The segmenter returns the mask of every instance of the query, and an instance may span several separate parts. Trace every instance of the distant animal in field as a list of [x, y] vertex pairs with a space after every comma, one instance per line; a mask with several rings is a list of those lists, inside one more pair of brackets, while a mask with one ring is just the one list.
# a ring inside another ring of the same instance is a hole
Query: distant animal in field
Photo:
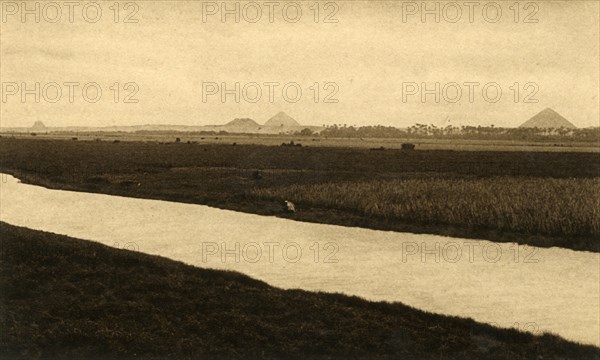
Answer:
[[294, 142], [292, 139], [289, 143], [285, 143], [285, 142], [281, 144], [281, 146], [286, 147], [302, 147], [302, 144], [298, 143], [294, 143]]
[[288, 212], [295, 213], [296, 211], [296, 209], [294, 203], [290, 201], [286, 200], [285, 199], [286, 211]]

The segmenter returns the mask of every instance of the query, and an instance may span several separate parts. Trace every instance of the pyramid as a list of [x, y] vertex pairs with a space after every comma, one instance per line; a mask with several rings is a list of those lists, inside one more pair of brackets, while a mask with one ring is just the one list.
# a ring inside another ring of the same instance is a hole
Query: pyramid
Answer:
[[300, 124], [290, 116], [283, 112], [279, 112], [268, 120], [265, 124], [265, 126], [274, 127], [289, 127], [300, 126]]
[[523, 128], [564, 128], [574, 129], [577, 127], [559, 114], [550, 108], [546, 108], [518, 127]]
[[40, 121], [35, 121], [35, 122], [31, 128], [31, 131], [36, 131], [40, 132], [45, 131], [47, 130], [46, 126]]

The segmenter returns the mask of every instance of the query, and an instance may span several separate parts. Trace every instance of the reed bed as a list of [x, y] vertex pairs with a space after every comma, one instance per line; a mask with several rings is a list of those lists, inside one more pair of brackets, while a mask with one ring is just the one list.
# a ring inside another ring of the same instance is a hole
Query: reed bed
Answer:
[[350, 211], [364, 215], [424, 224], [442, 224], [495, 229], [520, 233], [560, 236], [600, 236], [600, 178], [572, 179], [494, 177], [475, 179], [422, 179], [380, 180], [300, 185], [272, 188], [259, 188], [251, 190], [249, 196], [262, 199], [288, 199], [304, 206], [332, 208]]

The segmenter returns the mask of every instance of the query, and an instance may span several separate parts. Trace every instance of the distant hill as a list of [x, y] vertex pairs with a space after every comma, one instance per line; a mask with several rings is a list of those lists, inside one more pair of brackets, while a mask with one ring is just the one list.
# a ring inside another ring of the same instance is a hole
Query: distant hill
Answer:
[[225, 131], [235, 133], [257, 133], [260, 129], [260, 125], [252, 119], [248, 118], [237, 118], [224, 125], [217, 127], [220, 129], [217, 131]]
[[251, 127], [255, 128], [256, 127], [260, 127], [260, 125], [255, 121], [251, 119], [247, 118], [237, 118], [233, 120], [224, 125], [226, 126], [239, 127]]
[[268, 120], [264, 125], [270, 127], [296, 127], [301, 126], [297, 121], [285, 113], [283, 112], [279, 112]]
[[555, 111], [549, 108], [546, 108], [531, 118], [520, 126], [520, 128], [562, 128], [566, 128], [573, 129], [577, 128], [577, 127]]

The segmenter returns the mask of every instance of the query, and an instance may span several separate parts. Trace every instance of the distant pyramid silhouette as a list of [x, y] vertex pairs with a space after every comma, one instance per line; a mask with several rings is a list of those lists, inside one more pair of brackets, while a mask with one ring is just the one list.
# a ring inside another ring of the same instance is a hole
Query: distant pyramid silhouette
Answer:
[[40, 121], [35, 121], [35, 122], [31, 128], [32, 131], [43, 131], [47, 130], [46, 126]]
[[265, 126], [275, 127], [290, 126], [300, 126], [300, 124], [294, 119], [285, 113], [283, 112], [279, 112], [268, 120], [265, 124]]
[[542, 128], [568, 128], [573, 129], [577, 128], [577, 127], [559, 114], [550, 108], [546, 108], [531, 118], [520, 126], [522, 128], [535, 128], [533, 127]]

